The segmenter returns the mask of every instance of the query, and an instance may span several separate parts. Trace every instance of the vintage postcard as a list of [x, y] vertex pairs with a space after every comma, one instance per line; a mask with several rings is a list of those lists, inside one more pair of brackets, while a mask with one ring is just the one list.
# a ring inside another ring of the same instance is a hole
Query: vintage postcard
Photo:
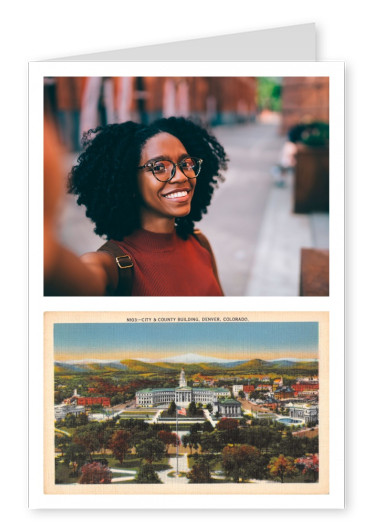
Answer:
[[328, 314], [324, 312], [248, 313], [221, 312], [187, 313], [124, 313], [46, 312], [45, 319], [44, 493], [50, 495], [251, 495], [327, 495], [329, 491], [329, 329]]

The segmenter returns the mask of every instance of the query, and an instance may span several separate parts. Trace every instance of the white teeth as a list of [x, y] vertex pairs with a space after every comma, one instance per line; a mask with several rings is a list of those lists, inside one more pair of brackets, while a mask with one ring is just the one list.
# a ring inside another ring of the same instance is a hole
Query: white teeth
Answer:
[[164, 197], [169, 198], [174, 198], [183, 197], [189, 194], [188, 193], [187, 191], [181, 191], [183, 192], [179, 192], [168, 194]]

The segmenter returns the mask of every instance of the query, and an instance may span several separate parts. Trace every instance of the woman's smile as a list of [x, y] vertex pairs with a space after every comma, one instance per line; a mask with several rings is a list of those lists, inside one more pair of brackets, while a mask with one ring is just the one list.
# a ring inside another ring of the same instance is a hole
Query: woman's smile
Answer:
[[189, 188], [185, 188], [183, 189], [179, 189], [173, 190], [165, 194], [162, 195], [167, 199], [175, 200], [179, 202], [183, 202], [191, 199], [190, 195], [191, 193], [191, 189]]

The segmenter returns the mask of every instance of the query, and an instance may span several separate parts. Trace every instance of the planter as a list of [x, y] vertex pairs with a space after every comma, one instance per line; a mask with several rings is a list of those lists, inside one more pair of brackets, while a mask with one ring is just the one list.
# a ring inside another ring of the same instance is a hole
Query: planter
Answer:
[[316, 147], [298, 143], [297, 148], [294, 189], [294, 207], [293, 209], [295, 213], [329, 212], [329, 147], [325, 146]]

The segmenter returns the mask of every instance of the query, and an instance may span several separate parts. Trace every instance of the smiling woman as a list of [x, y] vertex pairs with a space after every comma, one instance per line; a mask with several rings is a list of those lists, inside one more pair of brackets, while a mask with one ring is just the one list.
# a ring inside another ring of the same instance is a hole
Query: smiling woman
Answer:
[[223, 148], [206, 129], [184, 118], [160, 119], [148, 126], [130, 122], [99, 127], [84, 134], [84, 150], [70, 174], [68, 190], [77, 196], [77, 204], [86, 206], [86, 214], [95, 224], [95, 233], [107, 237], [107, 242], [98, 251], [85, 254], [80, 259], [81, 265], [86, 267], [89, 281], [82, 283], [77, 293], [73, 290], [65, 292], [47, 285], [46, 294], [162, 296], [223, 296], [218, 277], [215, 261], [209, 242], [193, 225], [206, 213], [215, 186], [227, 164], [227, 158]]

